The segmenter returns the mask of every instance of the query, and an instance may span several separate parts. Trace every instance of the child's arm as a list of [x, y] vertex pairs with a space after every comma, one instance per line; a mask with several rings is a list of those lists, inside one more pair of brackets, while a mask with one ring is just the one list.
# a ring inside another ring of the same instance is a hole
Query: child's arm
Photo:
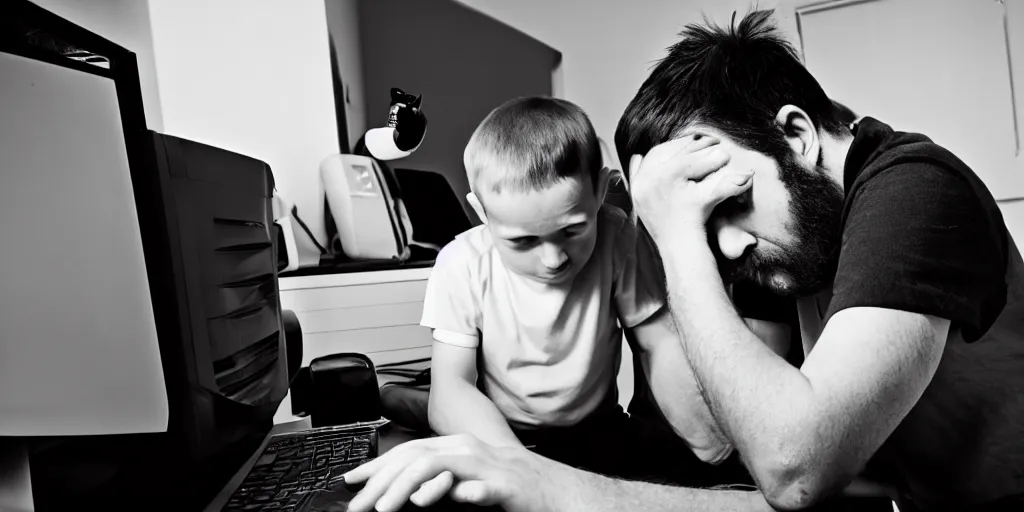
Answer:
[[788, 325], [781, 323], [763, 320], [748, 318], [744, 318], [744, 320], [750, 330], [764, 343], [774, 352], [781, 357], [786, 358], [790, 348], [791, 333]]
[[[731, 454], [733, 446], [715, 420], [701, 394], [695, 377], [683, 351], [681, 341], [670, 314], [663, 310], [632, 330], [648, 384], [661, 411], [675, 432], [689, 444], [693, 452], [705, 462], [720, 463]], [[784, 358], [789, 345], [788, 330], [783, 324], [747, 319], [748, 326], [774, 351]]]
[[789, 352], [791, 343], [791, 328], [786, 324], [780, 322], [747, 317], [744, 313], [753, 313], [753, 310], [760, 310], [761, 315], [768, 314], [767, 318], [778, 317], [780, 312], [768, 304], [779, 305], [776, 300], [765, 292], [747, 287], [741, 292], [741, 298], [737, 299], [735, 286], [731, 285], [727, 287], [729, 296], [748, 327], [761, 341], [780, 357], [786, 358]]
[[659, 408], [676, 434], [685, 440], [695, 454], [703, 461], [715, 464], [722, 462], [731, 454], [733, 447], [718, 425], [702, 396], [695, 377], [685, 355], [671, 315], [665, 309], [632, 329], [632, 336], [636, 341], [634, 349], [639, 353], [646, 379]]
[[432, 351], [431, 386], [428, 403], [428, 422], [434, 431], [443, 435], [469, 433], [492, 445], [516, 445], [520, 444], [501, 412], [476, 386], [478, 373], [477, 360], [480, 339], [481, 316], [476, 288], [482, 277], [471, 272], [477, 265], [478, 256], [473, 247], [461, 238], [456, 238], [439, 253], [427, 284], [423, 307], [421, 325], [432, 329], [434, 340]]
[[432, 350], [431, 388], [429, 394], [428, 417], [431, 428], [440, 435], [469, 433], [487, 443], [497, 446], [522, 446], [509, 426], [505, 418], [490, 399], [477, 388], [476, 383], [478, 374], [476, 360], [478, 349], [462, 347], [435, 341]]
[[701, 460], [715, 464], [722, 462], [732, 453], [733, 447], [721, 429], [704, 400], [685, 353], [673, 319], [666, 305], [665, 277], [657, 251], [649, 237], [641, 234], [636, 226], [627, 220], [618, 234], [615, 250], [615, 269], [617, 276], [615, 291], [615, 302], [620, 323], [626, 331], [626, 339], [641, 361], [645, 378], [659, 409], [677, 435], [681, 437]]

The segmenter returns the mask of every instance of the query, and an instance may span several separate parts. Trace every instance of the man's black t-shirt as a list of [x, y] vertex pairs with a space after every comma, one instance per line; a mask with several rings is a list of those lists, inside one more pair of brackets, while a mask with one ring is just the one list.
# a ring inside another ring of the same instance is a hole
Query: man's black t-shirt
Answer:
[[951, 329], [938, 370], [919, 401], [869, 463], [865, 474], [896, 488], [905, 500], [921, 509], [966, 510], [1013, 495], [1024, 495], [1024, 264], [991, 194], [970, 168], [952, 154], [922, 135], [898, 132], [870, 117], [859, 122], [845, 165], [842, 247], [835, 281], [823, 320], [848, 307], [878, 307], [926, 314], [951, 320]]

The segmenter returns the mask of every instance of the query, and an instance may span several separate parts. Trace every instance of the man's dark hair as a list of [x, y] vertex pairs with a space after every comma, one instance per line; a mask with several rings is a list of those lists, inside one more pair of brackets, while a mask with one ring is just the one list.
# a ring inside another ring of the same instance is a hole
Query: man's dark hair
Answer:
[[838, 119], [832, 102], [801, 62], [795, 50], [775, 28], [771, 10], [754, 10], [735, 25], [735, 11], [729, 28], [719, 27], [706, 20], [704, 25], [690, 24], [681, 33], [682, 39], [671, 47], [667, 56], [659, 62], [626, 109], [617, 127], [615, 141], [621, 165], [626, 169], [633, 154], [645, 154], [654, 146], [669, 140], [687, 125], [696, 122], [715, 128], [745, 147], [779, 159], [790, 149], [775, 120], [780, 108], [790, 103], [804, 110], [818, 129], [839, 136], [845, 128]]
[[849, 107], [837, 101], [832, 100], [835, 112], [836, 120], [846, 125], [854, 123], [858, 118], [857, 114], [852, 111]]

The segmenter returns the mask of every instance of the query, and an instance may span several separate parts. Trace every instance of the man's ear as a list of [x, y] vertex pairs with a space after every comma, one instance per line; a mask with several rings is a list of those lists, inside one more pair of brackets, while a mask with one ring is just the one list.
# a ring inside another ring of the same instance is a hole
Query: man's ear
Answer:
[[821, 149], [818, 131], [808, 114], [802, 109], [793, 105], [785, 105], [779, 111], [776, 117], [776, 125], [782, 131], [787, 142], [799, 161], [810, 167], [817, 165]]
[[485, 211], [482, 204], [477, 195], [473, 192], [469, 192], [466, 197], [468, 202], [475, 212], [482, 223], [486, 224], [487, 222]]

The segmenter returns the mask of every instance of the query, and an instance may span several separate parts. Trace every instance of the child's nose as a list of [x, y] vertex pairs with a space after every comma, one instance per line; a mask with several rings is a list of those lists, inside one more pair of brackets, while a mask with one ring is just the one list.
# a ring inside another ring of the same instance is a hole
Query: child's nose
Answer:
[[550, 270], [558, 270], [566, 263], [568, 258], [566, 253], [558, 245], [552, 244], [544, 244], [541, 248], [541, 260], [543, 265]]

